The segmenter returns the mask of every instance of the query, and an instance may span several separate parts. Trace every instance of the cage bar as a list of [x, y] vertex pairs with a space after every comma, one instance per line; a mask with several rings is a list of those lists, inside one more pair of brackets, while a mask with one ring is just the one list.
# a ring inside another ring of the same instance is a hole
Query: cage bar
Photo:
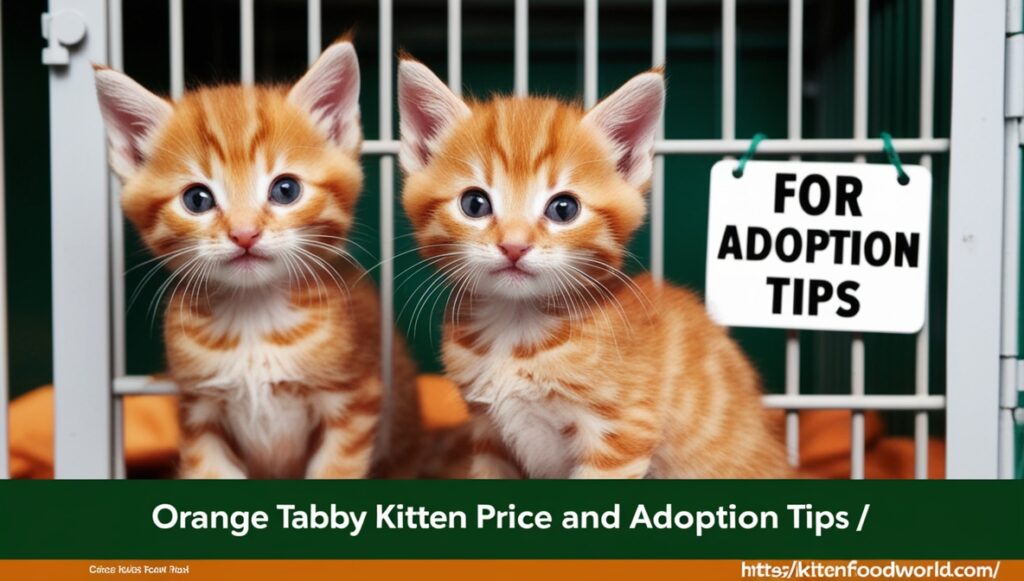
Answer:
[[787, 96], [787, 131], [789, 139], [798, 140], [802, 137], [802, 102], [803, 68], [802, 64], [803, 52], [803, 17], [804, 7], [803, 0], [790, 0], [788, 33], [789, 37], [788, 57]]
[[448, 78], [448, 85], [451, 91], [457, 96], [462, 96], [462, 66], [461, 41], [462, 35], [461, 0], [448, 0], [448, 27], [447, 36]]
[[[111, 325], [113, 362], [113, 372], [115, 377], [123, 376], [126, 372], [126, 341], [124, 221], [120, 203], [121, 181], [112, 171], [108, 171], [110, 214], [110, 245]], [[108, 0], [108, 65], [116, 70], [124, 71], [123, 52], [123, 29], [122, 0]], [[115, 394], [112, 401], [113, 477], [121, 480], [126, 477], [124, 441], [124, 400]]]
[[322, 0], [307, 0], [307, 61], [310, 66], [316, 61], [322, 50], [322, 8], [321, 4]]
[[[802, 94], [803, 72], [802, 62], [803, 44], [803, 0], [790, 0], [789, 13], [789, 31], [787, 94], [787, 132], [790, 139], [799, 140], [802, 136]], [[784, 390], [787, 396], [798, 396], [800, 392], [800, 336], [798, 330], [788, 330], [785, 348], [785, 382]], [[786, 440], [787, 458], [791, 466], [795, 467], [799, 465], [799, 413], [790, 409], [786, 414], [785, 436]], [[800, 159], [797, 155], [790, 159]]]
[[514, 83], [514, 95], [522, 97], [528, 94], [528, 56], [529, 52], [528, 39], [528, 0], [515, 0], [514, 63], [515, 72]]
[[[785, 394], [763, 396], [766, 407], [786, 409], [787, 449], [790, 462], [798, 462], [799, 409], [851, 409], [851, 477], [863, 478], [864, 410], [903, 410], [915, 413], [915, 477], [927, 477], [928, 412], [946, 408], [946, 397], [928, 393], [928, 321], [916, 338], [916, 371], [914, 395], [897, 396], [866, 395], [864, 387], [864, 346], [862, 336], [855, 334], [851, 344], [852, 371], [850, 395], [801, 395], [799, 384], [800, 348], [798, 332], [787, 332]], [[854, 135], [852, 139], [802, 139], [801, 117], [803, 0], [790, 0], [787, 139], [763, 140], [758, 152], [770, 154], [850, 154], [863, 162], [864, 154], [882, 151], [881, 140], [867, 138], [868, 28], [869, 0], [856, 0], [854, 68]], [[392, 379], [395, 158], [399, 143], [392, 134], [393, 0], [379, 1], [380, 30], [379, 139], [365, 141], [363, 154], [380, 156], [380, 181], [382, 381], [390, 391]], [[738, 155], [748, 148], [749, 140], [736, 140], [736, 0], [722, 0], [722, 139], [692, 140], [665, 140], [663, 121], [658, 130], [651, 207], [651, 273], [660, 280], [664, 270], [664, 155]], [[162, 394], [178, 392], [172, 382], [141, 376], [125, 376], [123, 219], [117, 199], [118, 182], [110, 176], [109, 232], [110, 340], [103, 349], [111, 349], [106, 386], [107, 396], [113, 395], [114, 474], [123, 478], [122, 396], [129, 394]], [[58, 272], [78, 273], [65, 259], [58, 263], [57, 237], [54, 233], [55, 378], [58, 385], [58, 476], [84, 475], [86, 458], [69, 459], [69, 433], [61, 414], [71, 415], [67, 402], [84, 401], [82, 394], [72, 395], [66, 384], [71, 360], [81, 361], [81, 354], [68, 354], [66, 337], [81, 333], [81, 323], [89, 314], [77, 313], [78, 324], [65, 329], [59, 364], [57, 336], [69, 315], [67, 308], [58, 315], [58, 303], [68, 304], [70, 294], [56, 295]], [[933, 137], [935, 38], [935, 1], [922, 0], [920, 137], [893, 140], [899, 152], [922, 154], [922, 164], [931, 167], [931, 154], [950, 151], [950, 140]], [[1005, 300], [1015, 295], [1017, 262], [1007, 265], [1011, 245], [1015, 256], [1020, 224], [1015, 218], [1019, 205], [1020, 167], [1011, 168], [1006, 162], [1004, 199], [1003, 275], [1013, 272], [1013, 281], [996, 282], [1003, 295], [1002, 317], [1010, 317]], [[584, 101], [588, 107], [596, 102], [598, 93], [598, 0], [584, 0]], [[515, 0], [515, 94], [527, 94], [529, 65], [528, 0]], [[177, 98], [184, 92], [183, 0], [170, 0], [171, 92]], [[448, 84], [456, 94], [461, 94], [461, 0], [448, 0]], [[241, 81], [249, 85], [255, 81], [254, 0], [240, 0]], [[666, 61], [667, 1], [653, 0], [652, 63], [663, 67]], [[112, 66], [122, 70], [121, 0], [109, 0], [107, 59]], [[321, 52], [322, 0], [307, 0], [308, 56], [312, 63]], [[1005, 465], [1007, 440], [1012, 460], [1013, 411], [1005, 406], [1007, 374], [1003, 374], [1004, 409], [999, 414], [1001, 467]], [[0, 344], [0, 395], [7, 394], [5, 325], [1, 325]], [[1019, 142], [1019, 123], [1012, 126], [1013, 149], [1010, 145], [1011, 127], [1006, 123], [1006, 159]], [[950, 279], [953, 286], [953, 177], [951, 172]], [[1004, 322], [998, 353], [1008, 359], [1009, 326]], [[990, 245], [991, 230], [965, 230], [963, 243], [975, 243], [974, 235], [982, 233]], [[960, 221], [978, 223], [992, 218], [981, 209]], [[0, 413], [0, 451], [6, 450], [6, 415]], [[951, 382], [954, 368], [962, 370], [965, 362], [953, 356], [951, 336], [950, 358]], [[4, 287], [0, 289], [0, 323], [6, 323]], [[90, 27], [91, 43], [103, 42], [103, 31]], [[7, 475], [6, 454], [0, 454], [0, 477]], [[1012, 352], [1016, 377], [1016, 328], [1014, 319]], [[951, 430], [954, 416], [963, 422], [964, 413], [949, 409]], [[963, 449], [950, 450], [951, 476], [954, 456], [962, 459]], [[83, 439], [95, 444], [100, 441], [92, 432]], [[0, 239], [0, 277], [5, 273]], [[58, 199], [58, 182], [54, 177], [54, 198]], [[105, 4], [100, 0], [87, 0], [94, 6]], [[55, 147], [52, 161], [56, 167], [58, 158]], [[968, 179], [964, 168], [960, 186]], [[95, 362], [88, 375], [98, 373]], [[1016, 380], [1011, 394], [1016, 398]]]
[[184, 42], [183, 19], [183, 0], [169, 0], [170, 19], [170, 82], [172, 98], [177, 99], [181, 97], [184, 91]]
[[584, 13], [584, 106], [589, 109], [596, 103], [598, 98], [598, 0], [585, 0]]
[[[800, 345], [799, 332], [795, 330], [787, 330], [785, 353], [785, 395], [798, 398], [800, 394]], [[799, 440], [800, 420], [799, 413], [794, 410], [787, 410], [786, 416], [785, 431], [787, 458], [790, 465], [795, 467], [799, 465]]]
[[[110, 235], [111, 245], [112, 328], [113, 332], [114, 368], [115, 375], [123, 375], [126, 369], [125, 336], [125, 287], [124, 274], [125, 266], [123, 229], [124, 229], [123, 215], [120, 204], [121, 181], [111, 170], [108, 173], [110, 194], [111, 231]], [[108, 63], [111, 68], [120, 71], [124, 71], [123, 53], [122, 0], [108, 0], [108, 36], [109, 40]]]
[[165, 379], [158, 379], [153, 376], [143, 375], [129, 375], [116, 378], [113, 383], [114, 387], [114, 394], [119, 396], [130, 395], [173, 395], [179, 393], [176, 384], [172, 381]]
[[[853, 154], [876, 153], [882, 150], [883, 144], [881, 139], [764, 139], [758, 146], [758, 152], [766, 154]], [[654, 152], [657, 156], [670, 155], [740, 155], [749, 148], [750, 140], [691, 139], [661, 140], [655, 142]], [[949, 150], [949, 140], [944, 138], [933, 138], [927, 139], [910, 138], [906, 139], [893, 139], [894, 147], [902, 153], [941, 153]], [[367, 155], [397, 155], [399, 148], [399, 141], [395, 140], [364, 140], [362, 154]]]
[[997, 470], [998, 478], [1007, 480], [1014, 479], [1015, 475], [1015, 455], [1016, 425], [1013, 408], [1002, 408], [998, 411], [999, 415], [999, 431], [998, 468]]
[[723, 139], [735, 139], [735, 112], [737, 39], [736, 24], [736, 0], [723, 0], [721, 9], [722, 19], [722, 70], [721, 133]]
[[[664, 195], [665, 185], [663, 152], [659, 152], [656, 144], [652, 178], [651, 199], [651, 237], [650, 262], [649, 266], [651, 274], [656, 281], [662, 281], [664, 273]], [[652, 22], [652, 66], [665, 68], [666, 62], [667, 30], [667, 0], [654, 0]], [[663, 141], [665, 135], [664, 127], [665, 123], [663, 118], [658, 125], [656, 138]]]
[[[384, 156], [379, 160], [380, 176], [379, 200], [380, 216], [380, 251], [381, 269], [380, 273], [381, 329], [381, 379], [384, 389], [384, 417], [388, 417], [392, 408], [393, 354], [394, 330], [393, 311], [394, 205], [394, 154]], [[379, 0], [379, 137], [384, 140], [391, 140], [393, 136], [392, 117], [393, 0]], [[385, 444], [389, 442], [388, 423], [383, 421], [381, 439]]]
[[[855, 9], [854, 83], [854, 139], [863, 139], [867, 138], [868, 101], [869, 0], [856, 0]], [[851, 420], [851, 479], [864, 479], [865, 435], [865, 419], [862, 412], [854, 411]], [[865, 392], [865, 347], [862, 333], [853, 333], [851, 340], [851, 393], [855, 396], [863, 396]], [[857, 155], [854, 161], [863, 163], [866, 158], [862, 155]]]
[[[758, 146], [758, 152], [768, 154], [853, 154], [876, 153], [882, 150], [883, 143], [881, 139], [764, 139]], [[661, 140], [656, 141], [654, 151], [657, 156], [670, 155], [734, 155], [741, 154], [749, 148], [750, 140], [691, 139]], [[892, 139], [895, 148], [902, 153], [942, 153], [949, 151], [949, 140], [944, 138], [926, 138]], [[367, 155], [397, 155], [399, 148], [399, 140], [366, 140], [363, 144], [362, 154]]]
[[[873, 138], [859, 138], [855, 139], [766, 139], [760, 142], [757, 151], [764, 154], [861, 154], [882, 152], [883, 143], [881, 139]], [[717, 140], [687, 139], [685, 140], [662, 140], [655, 143], [655, 152], [663, 154], [690, 154], [733, 155], [742, 154], [749, 148], [750, 140]], [[942, 138], [920, 139], [893, 139], [894, 146], [899, 152], [914, 153], [939, 153], [949, 150], [949, 140]]]
[[856, 0], [855, 8], [854, 61], [854, 96], [853, 127], [855, 139], [862, 139], [867, 137], [868, 118], [868, 68], [869, 46], [869, 0]]
[[[766, 407], [777, 409], [853, 409], [857, 410], [932, 411], [944, 409], [947, 399], [940, 395], [868, 395], [864, 396], [804, 394], [794, 396], [786, 394], [771, 394], [763, 396], [763, 402]], [[150, 376], [125, 376], [114, 381], [115, 393], [119, 395], [165, 395], [177, 393], [175, 384], [171, 381]]]
[[953, 36], [951, 138], [948, 216], [948, 297], [946, 345], [947, 361], [947, 477], [991, 479], [997, 476], [1001, 272], [1004, 110], [1005, 2], [953, 3]]
[[801, 410], [841, 409], [850, 410], [860, 413], [866, 410], [889, 410], [894, 411], [939, 410], [944, 408], [946, 400], [944, 396], [934, 395], [921, 396], [913, 395], [843, 395], [802, 394], [794, 396], [783, 394], [771, 394], [763, 396], [764, 406], [771, 408]]
[[1020, 257], [1021, 161], [1020, 157], [1021, 133], [1021, 121], [1024, 116], [1024, 37], [1021, 33], [1024, 4], [1021, 0], [1007, 0], [1006, 19], [1006, 37], [1004, 155], [1004, 189], [1003, 216], [1004, 220], [1002, 290], [1002, 312], [1000, 422], [998, 472], [999, 478], [1012, 479], [1015, 471], [1015, 424], [1013, 412], [1018, 402], [1018, 378], [1020, 347], [1018, 343], [1018, 333]]
[[323, 49], [324, 43], [324, 29], [321, 17], [322, 9], [321, 4], [322, 0], [306, 0], [306, 63], [312, 65]]
[[934, 135], [935, 49], [936, 7], [935, 0], [922, 0], [921, 9], [921, 48], [919, 110], [919, 136], [923, 139], [931, 139]]
[[122, 0], [108, 0], [107, 5], [108, 49], [108, 65], [116, 70], [123, 71], [123, 52], [122, 15]]
[[240, 56], [241, 82], [245, 85], [252, 85], [255, 81], [255, 66], [254, 29], [255, 25], [254, 20], [254, 0], [240, 0], [240, 40], [241, 38]]
[[110, 219], [103, 121], [96, 103], [92, 62], [107, 62], [106, 0], [50, 0], [51, 13], [73, 12], [89, 23], [89, 34], [70, 54], [69, 64], [49, 72], [50, 152], [52, 211], [53, 335], [53, 364], [55, 393], [54, 444], [55, 476], [59, 478], [110, 478], [112, 474], [111, 405], [112, 364], [110, 322]]
[[[929, 305], [926, 297], [924, 325], [915, 338], [915, 394], [919, 396], [925, 396], [929, 394], [929, 358], [929, 342], [930, 328], [928, 312]], [[927, 479], [929, 462], [928, 450], [929, 436], [929, 417], [927, 411], [917, 411], [914, 416], [914, 473], [916, 479]], [[922, 156], [922, 165], [930, 170], [932, 165], [930, 156]]]
[[1019, 132], [1019, 118], [1006, 117], [1004, 144], [1005, 150], [1004, 173], [1002, 267], [1002, 331], [1000, 357], [1000, 401], [999, 478], [1013, 479], [1015, 459], [1015, 425], [1011, 410], [1016, 407], [1018, 395], [1018, 295], [1019, 287], [1021, 184]]
[[[851, 422], [851, 479], [858, 480], [864, 478], [865, 456], [865, 418], [863, 412], [855, 410], [852, 415]], [[854, 332], [851, 343], [851, 394], [856, 398], [865, 398], [865, 358], [863, 334]]]
[[[921, 9], [921, 58], [919, 108], [919, 137], [924, 138], [932, 138], [934, 131], [933, 127], [934, 107], [935, 17], [935, 0], [922, 0]], [[915, 337], [915, 395], [928, 395], [930, 374], [929, 370], [930, 352], [929, 340], [930, 330], [928, 299], [926, 296], [924, 325]], [[919, 411], [914, 414], [915, 479], [928, 479], [928, 460], [929, 417], [926, 411]], [[920, 164], [930, 171], [932, 167], [932, 157], [928, 153], [921, 157]]]

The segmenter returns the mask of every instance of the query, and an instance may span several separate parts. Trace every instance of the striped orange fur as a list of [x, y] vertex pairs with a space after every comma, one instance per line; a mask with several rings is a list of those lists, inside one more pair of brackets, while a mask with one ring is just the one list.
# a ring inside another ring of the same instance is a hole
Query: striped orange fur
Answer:
[[473, 456], [469, 474], [479, 478], [632, 478], [781, 477], [790, 475], [780, 439], [762, 406], [758, 374], [728, 333], [711, 321], [697, 295], [645, 275], [632, 278], [622, 272], [628, 240], [645, 218], [645, 196], [652, 173], [654, 136], [664, 104], [664, 82], [660, 70], [639, 74], [590, 111], [552, 98], [501, 98], [465, 103], [420, 63], [405, 59], [399, 69], [402, 144], [400, 158], [406, 174], [402, 203], [414, 227], [421, 254], [445, 273], [454, 287], [445, 322], [443, 357], [447, 372], [470, 403]]
[[414, 476], [421, 438], [414, 369], [399, 340], [395, 348], [395, 399], [384, 400], [379, 352], [381, 323], [377, 293], [345, 249], [361, 187], [358, 62], [351, 43], [342, 41], [330, 46], [305, 76], [290, 88], [225, 86], [194, 90], [173, 103], [155, 96], [121, 73], [97, 67], [97, 90], [108, 133], [110, 164], [123, 180], [122, 208], [158, 261], [173, 270], [163, 328], [170, 373], [182, 391], [182, 478], [359, 478], [374, 475]]

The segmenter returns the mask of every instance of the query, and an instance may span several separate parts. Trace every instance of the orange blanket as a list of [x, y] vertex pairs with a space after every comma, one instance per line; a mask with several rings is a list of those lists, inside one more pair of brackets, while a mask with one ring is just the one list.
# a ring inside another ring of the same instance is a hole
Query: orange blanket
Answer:
[[[130, 396], [125, 398], [125, 454], [129, 474], [166, 476], [170, 474], [177, 452], [178, 431], [176, 398], [172, 396]], [[13, 478], [53, 478], [53, 391], [49, 385], [20, 396], [10, 404], [10, 467]], [[846, 478], [850, 474], [850, 411], [810, 411], [801, 413], [800, 430], [801, 473], [809, 477]], [[913, 441], [908, 438], [886, 436], [880, 415], [868, 412], [866, 416], [866, 477], [871, 478], [911, 478], [913, 474]], [[466, 409], [454, 386], [440, 376], [420, 376], [419, 386], [424, 420], [427, 426], [435, 429], [457, 425], [466, 419]], [[929, 442], [929, 476], [936, 479], [944, 476], [944, 444], [932, 438]]]

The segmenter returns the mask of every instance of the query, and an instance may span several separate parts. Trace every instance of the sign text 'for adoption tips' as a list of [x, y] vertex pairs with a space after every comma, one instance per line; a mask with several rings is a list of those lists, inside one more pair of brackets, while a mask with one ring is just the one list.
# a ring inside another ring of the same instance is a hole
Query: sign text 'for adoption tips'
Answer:
[[789, 162], [748, 162], [741, 178], [732, 175], [737, 161], [723, 160], [712, 167], [708, 230], [706, 301], [712, 317], [722, 325], [733, 326], [876, 332], [913, 333], [922, 328], [926, 310], [931, 194], [931, 174], [921, 166], [904, 166], [910, 180], [905, 186], [898, 183], [896, 170], [889, 164]]

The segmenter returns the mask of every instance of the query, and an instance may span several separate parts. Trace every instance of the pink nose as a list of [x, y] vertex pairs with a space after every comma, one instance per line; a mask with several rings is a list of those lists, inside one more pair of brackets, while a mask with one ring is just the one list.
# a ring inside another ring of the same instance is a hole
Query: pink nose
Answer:
[[232, 230], [230, 233], [231, 240], [238, 246], [247, 250], [253, 247], [257, 242], [261, 235], [261, 231], [252, 229], [246, 230]]
[[504, 254], [513, 265], [517, 263], [532, 247], [531, 245], [512, 243], [502, 243], [498, 245], [503, 254]]

